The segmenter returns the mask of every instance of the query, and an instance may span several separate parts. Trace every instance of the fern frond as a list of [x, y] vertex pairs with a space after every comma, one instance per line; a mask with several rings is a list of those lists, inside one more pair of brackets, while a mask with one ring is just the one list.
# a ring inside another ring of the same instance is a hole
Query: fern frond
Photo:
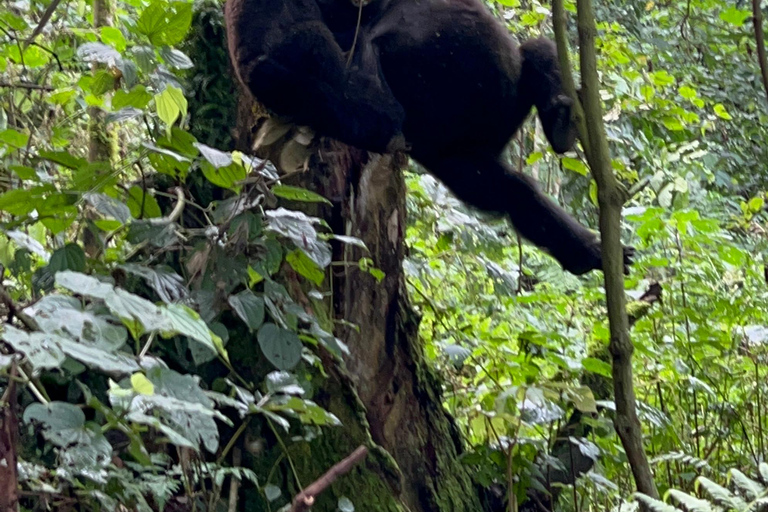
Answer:
[[748, 505], [744, 512], [764, 512], [768, 510], [768, 497], [762, 498], [756, 500]]
[[716, 512], [716, 508], [711, 505], [708, 501], [697, 498], [675, 489], [671, 489], [667, 492], [667, 496], [671, 497], [674, 501], [683, 506], [687, 512]]
[[710, 468], [709, 464], [704, 460], [690, 455], [683, 452], [676, 451], [660, 455], [651, 460], [651, 464], [657, 464], [663, 462], [679, 462], [691, 466], [700, 471], [705, 469], [709, 470]]
[[748, 506], [747, 502], [724, 487], [703, 476], [696, 479], [695, 486], [696, 490], [703, 489], [709, 495], [714, 503], [728, 509], [732, 509], [738, 511], [746, 510]]
[[768, 464], [763, 462], [759, 464], [758, 469], [761, 478], [764, 484], [768, 484]]
[[743, 473], [737, 469], [731, 469], [729, 473], [729, 481], [732, 483], [739, 493], [743, 495], [747, 500], [752, 501], [762, 497], [765, 492], [764, 486], [748, 477]]
[[652, 512], [683, 512], [683, 511], [673, 506], [653, 498], [641, 493], [635, 493], [633, 496], [635, 500], [636, 500], [645, 506], [649, 510]]

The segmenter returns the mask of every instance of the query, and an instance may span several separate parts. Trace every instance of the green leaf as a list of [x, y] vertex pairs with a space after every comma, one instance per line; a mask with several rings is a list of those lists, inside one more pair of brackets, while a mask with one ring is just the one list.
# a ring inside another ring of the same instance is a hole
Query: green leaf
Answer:
[[26, 408], [23, 414], [23, 421], [26, 423], [36, 422], [41, 424], [48, 435], [46, 437], [59, 446], [64, 446], [73, 440], [73, 432], [83, 428], [85, 424], [85, 415], [80, 408], [70, 403], [53, 401], [47, 404], [40, 404], [36, 403], [32, 404]]
[[689, 86], [681, 86], [678, 91], [680, 95], [684, 98], [688, 100], [694, 100], [697, 96], [697, 91]]
[[125, 38], [120, 30], [114, 27], [105, 26], [100, 28], [100, 35], [102, 42], [115, 48], [119, 52], [123, 52], [126, 48], [126, 42]]
[[159, 46], [167, 45], [172, 46], [183, 41], [189, 29], [192, 19], [192, 4], [185, 2], [174, 2], [168, 3], [160, 1], [155, 1], [144, 10], [137, 23], [136, 28], [140, 33], [146, 35], [152, 44]]
[[172, 85], [168, 85], [161, 93], [155, 95], [155, 103], [158, 115], [163, 122], [165, 123], [169, 130], [179, 117], [185, 115], [187, 110], [187, 101], [180, 89], [177, 88]]
[[77, 341], [89, 343], [109, 352], [113, 352], [123, 347], [127, 340], [127, 332], [124, 327], [116, 324], [114, 317], [101, 310], [98, 315], [94, 311], [84, 308], [80, 300], [70, 296], [59, 294], [46, 295], [39, 301], [24, 309], [25, 313], [35, 319], [41, 331], [52, 333], [65, 333]]
[[593, 394], [590, 388], [586, 386], [581, 386], [573, 390], [571, 390], [570, 397], [574, 405], [579, 411], [587, 413], [596, 413], [597, 411], [596, 402]]
[[582, 365], [586, 371], [598, 374], [608, 378], [612, 378], [612, 369], [610, 364], [606, 362], [596, 358], [589, 357], [582, 360]]
[[228, 166], [233, 163], [232, 155], [218, 150], [201, 143], [195, 142], [194, 145], [200, 152], [207, 162], [211, 164], [214, 168], [219, 169]]
[[132, 216], [137, 219], [148, 218], [157, 218], [162, 216], [162, 212], [158, 203], [154, 196], [144, 191], [141, 187], [134, 185], [129, 189], [126, 203]]
[[718, 104], [714, 105], [713, 109], [715, 114], [719, 117], [726, 120], [731, 120], [732, 116], [727, 112], [725, 108], [722, 104], [718, 103]]
[[200, 364], [208, 361], [215, 357], [219, 350], [220, 346], [216, 341], [218, 337], [212, 333], [205, 322], [200, 318], [199, 314], [187, 306], [180, 304], [171, 304], [163, 308], [164, 314], [168, 321], [168, 326], [165, 331], [171, 333], [179, 333], [200, 344], [198, 352], [193, 352], [196, 364]]
[[321, 203], [332, 204], [329, 200], [319, 194], [316, 193], [303, 188], [285, 185], [276, 185], [271, 189], [275, 196], [281, 197], [285, 199], [304, 202], [317, 202]]
[[258, 330], [257, 339], [262, 352], [269, 361], [279, 370], [289, 370], [296, 366], [300, 360], [302, 351], [302, 343], [296, 334], [280, 327], [272, 323], [266, 323]]
[[26, 215], [33, 211], [35, 207], [35, 201], [33, 201], [33, 195], [30, 190], [20, 189], [12, 189], [0, 195], [0, 210], [7, 212], [12, 215]]
[[88, 164], [87, 159], [76, 157], [65, 151], [49, 151], [43, 150], [38, 152], [38, 155], [42, 158], [53, 162], [68, 168], [71, 169], [78, 169], [84, 167]]
[[28, 333], [5, 323], [2, 339], [7, 343], [15, 350], [24, 354], [32, 367], [36, 370], [50, 368], [59, 368], [65, 359], [65, 355], [61, 349], [60, 341], [62, 337], [56, 334], [38, 332]]
[[126, 92], [121, 89], [117, 90], [113, 96], [111, 102], [113, 110], [119, 110], [128, 107], [133, 107], [142, 110], [146, 107], [151, 100], [153, 96], [147, 91], [145, 86], [139, 84], [133, 87], [130, 91]]
[[243, 181], [247, 176], [245, 169], [240, 165], [233, 163], [225, 167], [217, 168], [206, 160], [201, 166], [204, 176], [213, 184], [217, 186], [238, 192], [240, 188], [239, 183]]
[[287, 254], [285, 259], [295, 271], [312, 282], [318, 285], [322, 284], [325, 274], [322, 269], [319, 268], [315, 262], [306, 255], [302, 250], [296, 249]]
[[10, 165], [9, 168], [22, 180], [39, 181], [39, 177], [36, 172], [34, 168], [28, 166], [22, 165]]
[[96, 42], [89, 42], [79, 46], [76, 52], [77, 56], [86, 62], [92, 62], [110, 65], [114, 65], [116, 61], [120, 59], [120, 53], [110, 46]]
[[13, 129], [6, 129], [1, 131], [0, 132], [0, 143], [4, 144], [12, 148], [18, 149], [25, 148], [29, 140], [29, 135], [18, 131]]
[[191, 69], [194, 65], [192, 61], [185, 53], [173, 48], [164, 47], [159, 50], [162, 57], [169, 66], [179, 69]]
[[245, 290], [237, 294], [231, 296], [227, 299], [229, 304], [243, 322], [248, 326], [249, 330], [254, 331], [258, 329], [263, 324], [265, 315], [264, 304], [263, 298], [254, 294], [251, 290]]
[[739, 9], [733, 6], [730, 6], [723, 10], [719, 14], [719, 18], [724, 21], [737, 27], [741, 27], [745, 22], [745, 21], [751, 17], [751, 12], [747, 10]]
[[143, 373], [133, 373], [130, 378], [131, 386], [134, 391], [139, 394], [146, 395], [154, 395], [154, 386], [151, 381], [149, 381]]
[[575, 172], [583, 176], [589, 176], [589, 170], [585, 164], [580, 160], [576, 158], [564, 157], [560, 159], [564, 168]]
[[86, 265], [86, 256], [82, 248], [78, 245], [74, 243], [70, 243], [52, 253], [49, 263], [49, 270], [54, 273], [59, 271], [68, 270], [79, 272], [85, 271]]

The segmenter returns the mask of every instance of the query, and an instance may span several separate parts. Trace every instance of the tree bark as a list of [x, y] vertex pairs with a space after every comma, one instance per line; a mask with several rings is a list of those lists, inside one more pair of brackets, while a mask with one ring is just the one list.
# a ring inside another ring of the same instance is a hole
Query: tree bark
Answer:
[[[483, 511], [479, 489], [471, 479], [471, 468], [458, 461], [463, 449], [460, 433], [442, 405], [441, 381], [426, 361], [418, 335], [419, 319], [412, 309], [407, 296], [403, 271], [405, 222], [405, 182], [400, 170], [408, 161], [402, 156], [370, 154], [323, 138], [317, 144], [310, 145], [309, 171], [287, 179], [286, 184], [305, 186], [331, 200], [333, 206], [311, 206], [307, 213], [324, 219], [335, 233], [358, 237], [368, 249], [339, 244], [335, 245], [330, 290], [333, 301], [328, 307], [337, 329], [335, 333], [349, 348], [343, 365], [329, 354], [321, 357], [329, 377], [315, 400], [343, 420], [343, 429], [325, 429], [297, 466], [298, 475], [305, 484], [316, 480], [332, 465], [327, 462], [352, 451], [360, 443], [374, 448], [360, 469], [354, 469], [317, 497], [313, 511], [335, 510], [338, 496], [361, 497], [355, 506], [367, 510], [390, 510], [393, 505], [414, 512]], [[236, 146], [244, 149], [250, 145], [260, 111], [246, 95], [240, 103]], [[289, 131], [283, 140], [265, 150], [274, 162], [284, 160], [286, 151], [297, 152]], [[360, 261], [364, 257], [385, 275], [380, 282]], [[316, 315], [323, 316], [320, 306], [312, 304]], [[294, 287], [302, 286], [296, 278]]]
[[18, 429], [16, 379], [17, 374], [15, 362], [10, 371], [10, 377], [7, 388], [0, 399], [0, 512], [18, 512], [19, 486], [17, 465]]
[[[117, 155], [117, 134], [114, 128], [108, 126], [106, 122], [106, 112], [95, 106], [88, 107], [89, 119], [88, 133], [89, 141], [89, 162], [104, 162], [113, 163]], [[92, 6], [93, 22], [94, 28], [112, 26], [114, 13], [110, 0], [93, 0]], [[103, 66], [94, 63], [92, 67], [94, 73]]]

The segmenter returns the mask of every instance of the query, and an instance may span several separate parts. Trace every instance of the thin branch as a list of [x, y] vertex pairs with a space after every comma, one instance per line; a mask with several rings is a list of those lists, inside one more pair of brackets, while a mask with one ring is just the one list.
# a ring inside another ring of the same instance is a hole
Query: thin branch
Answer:
[[563, 0], [553, 0], [552, 6], [553, 14], [553, 26], [558, 56], [561, 72], [561, 78], [564, 92], [574, 101], [573, 116], [573, 120], [576, 125], [579, 134], [579, 138], [588, 160], [591, 156], [589, 136], [587, 129], [584, 111], [577, 92], [575, 82], [571, 70], [571, 66], [569, 54], [567, 31], [567, 18]]
[[13, 83], [0, 81], [0, 88], [16, 88], [48, 91], [52, 91], [55, 89], [53, 87], [45, 85], [33, 84], [34, 83], [21, 82]]
[[294, 498], [290, 512], [303, 512], [309, 509], [314, 503], [315, 497], [325, 490], [336, 480], [341, 476], [347, 473], [367, 456], [368, 451], [367, 447], [361, 445], [350, 455], [332, 467], [318, 479], [307, 487]]
[[602, 257], [610, 335], [609, 349], [612, 357], [612, 371], [616, 409], [614, 424], [630, 465], [638, 491], [654, 498], [659, 496], [644, 448], [641, 425], [637, 413], [637, 406], [633, 380], [632, 356], [634, 349], [630, 336], [623, 277], [624, 261], [621, 239], [621, 210], [626, 197], [613, 174], [611, 156], [603, 121], [595, 48], [596, 23], [591, 0], [577, 0], [577, 17], [582, 88], [582, 97], [590, 146], [588, 157], [592, 174], [597, 184]]
[[47, 8], [44, 12], [38, 24], [31, 34], [26, 40], [24, 46], [25, 48], [32, 43], [35, 38], [41, 33], [47, 24], [50, 20], [55, 10], [58, 6], [62, 0], [54, 0]]
[[753, 19], [753, 23], [758, 60], [760, 68], [764, 90], [768, 100], [768, 57], [767, 59], [766, 54], [762, 16], [762, 12], [760, 6], [760, 0], [752, 0]]

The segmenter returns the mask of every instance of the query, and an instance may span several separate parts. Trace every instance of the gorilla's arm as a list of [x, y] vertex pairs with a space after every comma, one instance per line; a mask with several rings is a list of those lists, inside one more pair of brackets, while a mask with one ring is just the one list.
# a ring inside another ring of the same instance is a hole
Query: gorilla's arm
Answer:
[[[550, 253], [568, 271], [578, 276], [594, 269], [602, 269], [602, 260], [599, 239], [539, 190], [531, 179], [508, 168], [498, 160], [483, 154], [451, 156], [438, 162], [431, 162], [429, 167], [456, 195], [462, 201], [484, 211], [508, 215], [520, 235]], [[632, 261], [633, 249], [624, 248], [625, 273]]]

